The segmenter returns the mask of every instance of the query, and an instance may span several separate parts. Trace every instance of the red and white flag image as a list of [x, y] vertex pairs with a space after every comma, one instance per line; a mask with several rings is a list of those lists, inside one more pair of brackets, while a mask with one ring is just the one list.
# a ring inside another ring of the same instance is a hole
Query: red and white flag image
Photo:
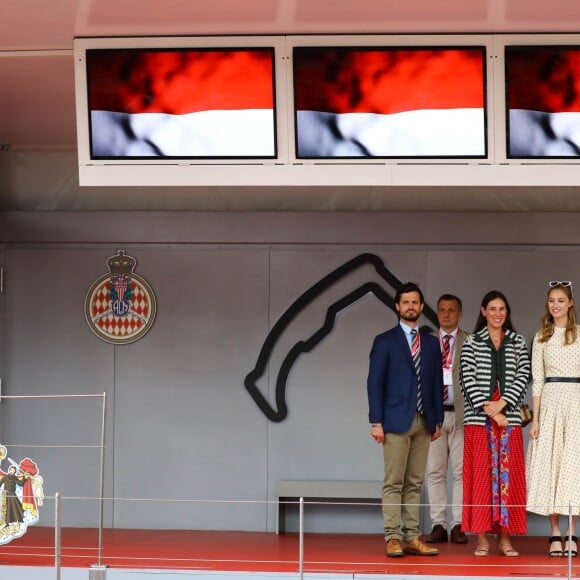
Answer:
[[507, 46], [505, 50], [508, 119], [508, 157], [580, 157], [580, 47], [552, 46]]
[[296, 116], [297, 156], [303, 158], [358, 157], [482, 157], [486, 155], [485, 82], [485, 47], [453, 48], [406, 48], [396, 49], [312, 47], [295, 47], [293, 57]]
[[96, 49], [87, 51], [87, 71], [91, 134], [92, 158], [147, 157], [275, 157], [274, 84], [274, 50], [270, 48], [252, 49], [170, 50], [106, 50]]

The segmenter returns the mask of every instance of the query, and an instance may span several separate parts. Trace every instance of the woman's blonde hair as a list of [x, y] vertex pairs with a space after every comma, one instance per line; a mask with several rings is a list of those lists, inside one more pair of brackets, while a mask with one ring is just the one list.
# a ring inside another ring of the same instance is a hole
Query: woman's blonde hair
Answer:
[[574, 343], [577, 337], [576, 311], [575, 304], [573, 297], [571, 284], [566, 285], [557, 284], [553, 286], [551, 285], [547, 295], [546, 308], [546, 312], [542, 319], [538, 338], [539, 342], [547, 342], [553, 336], [555, 325], [553, 316], [549, 313], [548, 301], [551, 293], [555, 290], [559, 290], [563, 291], [570, 301], [572, 299], [572, 304], [568, 310], [567, 315], [567, 320], [565, 333], [564, 344], [567, 345]]

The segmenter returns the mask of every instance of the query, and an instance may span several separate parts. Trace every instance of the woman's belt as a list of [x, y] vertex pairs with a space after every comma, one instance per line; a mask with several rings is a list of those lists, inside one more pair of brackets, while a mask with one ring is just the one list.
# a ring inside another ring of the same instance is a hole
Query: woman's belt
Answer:
[[561, 383], [559, 382], [566, 383], [580, 383], [580, 377], [546, 377], [545, 379], [545, 383], [556, 382]]

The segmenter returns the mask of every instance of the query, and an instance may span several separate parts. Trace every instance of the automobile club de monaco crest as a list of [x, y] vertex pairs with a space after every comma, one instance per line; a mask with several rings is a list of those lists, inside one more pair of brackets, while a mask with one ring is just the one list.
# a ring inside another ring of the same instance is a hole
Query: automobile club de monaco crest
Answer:
[[148, 283], [133, 271], [136, 265], [136, 259], [126, 254], [124, 250], [119, 250], [117, 254], [108, 258], [106, 262], [109, 272], [103, 275], [96, 280], [88, 291], [85, 302], [85, 316], [90, 328], [98, 337], [107, 342], [115, 344], [127, 344], [142, 338], [149, 330], [153, 324], [156, 312], [156, 300], [152, 289]]
[[[14, 539], [22, 537], [26, 532], [29, 526], [39, 522], [39, 509], [43, 504], [44, 500], [43, 483], [43, 478], [40, 474], [36, 462], [27, 457], [18, 462], [8, 457], [6, 446], [0, 445], [0, 545], [6, 544]], [[2, 465], [6, 459], [8, 466]]]

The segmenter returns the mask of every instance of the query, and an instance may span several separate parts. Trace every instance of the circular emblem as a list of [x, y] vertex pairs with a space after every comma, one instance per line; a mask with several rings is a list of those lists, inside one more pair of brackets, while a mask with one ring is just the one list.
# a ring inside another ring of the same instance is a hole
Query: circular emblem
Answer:
[[136, 263], [135, 259], [127, 255], [122, 250], [116, 255], [107, 260], [110, 272], [97, 279], [88, 291], [85, 302], [85, 317], [90, 328], [98, 337], [107, 342], [115, 344], [127, 344], [142, 338], [149, 330], [154, 322], [156, 311], [156, 303], [153, 291], [149, 284], [142, 278], [133, 272]]

